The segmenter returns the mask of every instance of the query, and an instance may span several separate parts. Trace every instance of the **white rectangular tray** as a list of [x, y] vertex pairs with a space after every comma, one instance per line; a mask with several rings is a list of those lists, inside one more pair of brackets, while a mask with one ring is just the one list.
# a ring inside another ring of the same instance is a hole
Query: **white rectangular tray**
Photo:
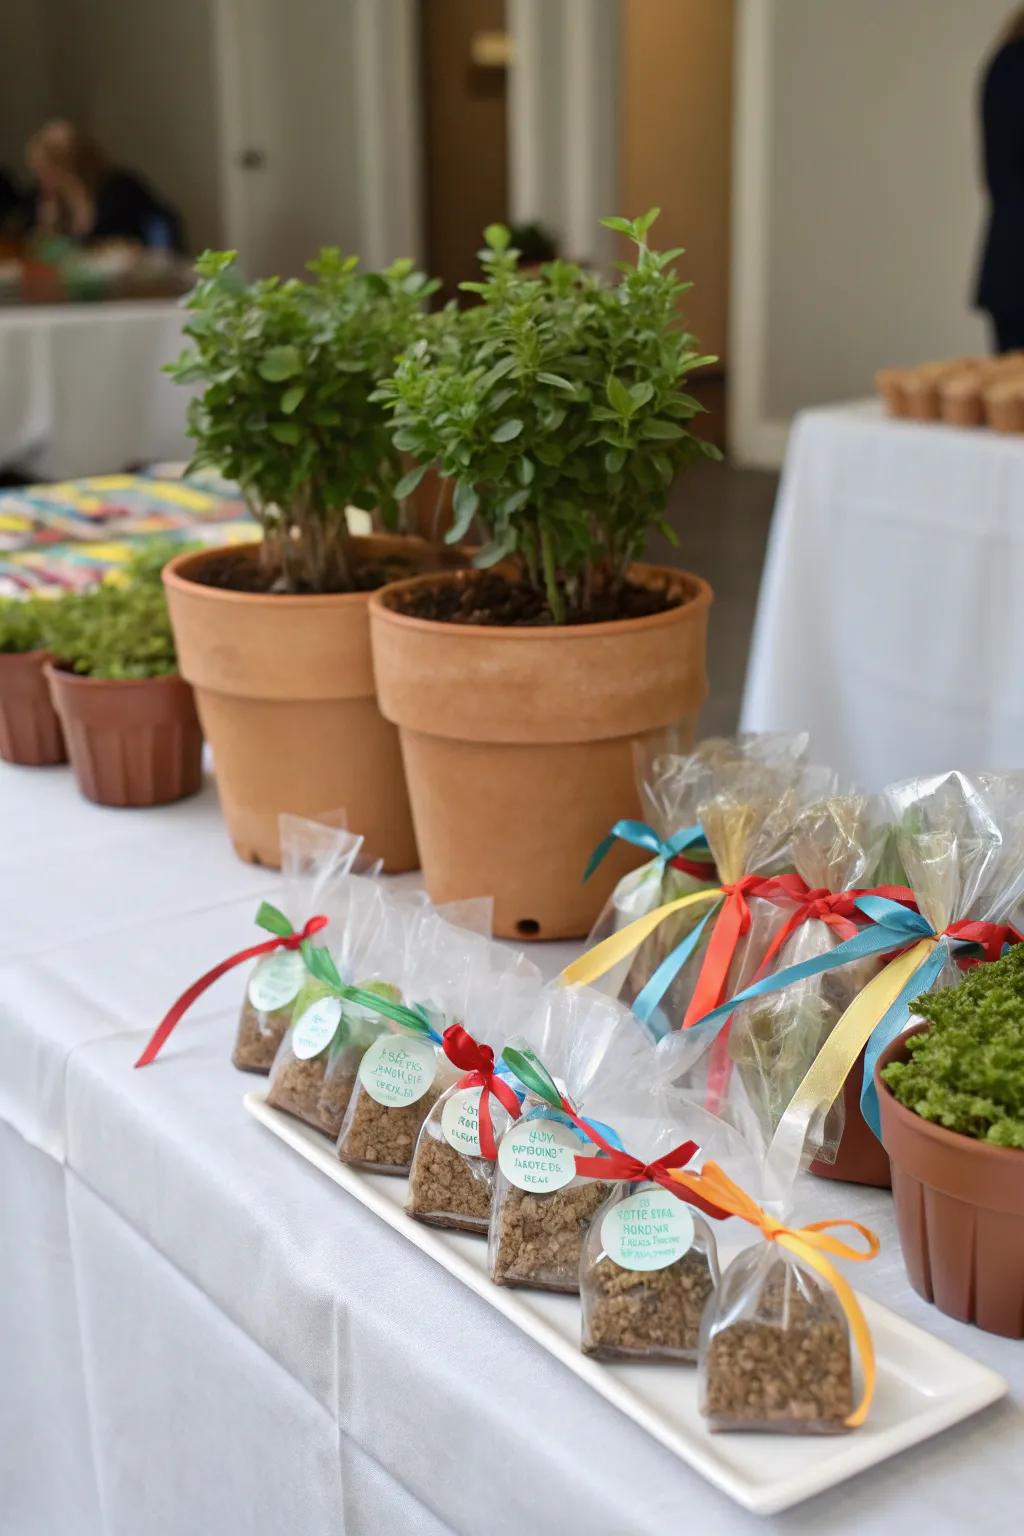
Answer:
[[579, 1352], [580, 1312], [578, 1298], [495, 1286], [487, 1275], [486, 1242], [479, 1237], [432, 1228], [405, 1216], [406, 1180], [362, 1173], [339, 1163], [332, 1144], [315, 1131], [267, 1105], [261, 1093], [246, 1094], [244, 1106], [258, 1121], [480, 1296], [671, 1451], [746, 1508], [762, 1515], [781, 1511], [949, 1427], [1005, 1395], [1009, 1384], [1001, 1377], [861, 1294], [859, 1299], [874, 1339], [878, 1365], [877, 1388], [868, 1423], [851, 1434], [832, 1436], [799, 1436], [709, 1432], [697, 1408], [696, 1372], [688, 1366], [600, 1363]]

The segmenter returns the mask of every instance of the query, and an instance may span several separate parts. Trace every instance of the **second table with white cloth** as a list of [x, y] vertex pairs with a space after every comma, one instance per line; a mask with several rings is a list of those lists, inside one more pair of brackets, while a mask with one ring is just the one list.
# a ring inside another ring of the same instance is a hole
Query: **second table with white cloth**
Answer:
[[879, 403], [866, 402], [804, 412], [794, 424], [774, 517], [752, 645], [741, 723], [748, 730], [810, 730], [812, 753], [864, 789], [874, 790], [900, 778], [954, 768], [1011, 769], [1024, 767], [1024, 601], [1024, 436], [886, 418]]

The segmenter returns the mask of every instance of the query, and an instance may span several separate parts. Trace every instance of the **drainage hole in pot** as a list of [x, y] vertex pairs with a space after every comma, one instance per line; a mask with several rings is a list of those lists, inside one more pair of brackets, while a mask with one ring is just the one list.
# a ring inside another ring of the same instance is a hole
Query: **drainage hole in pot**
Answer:
[[527, 918], [516, 921], [516, 930], [518, 934], [524, 937], [535, 937], [539, 935], [540, 931], [540, 924], [537, 920]]

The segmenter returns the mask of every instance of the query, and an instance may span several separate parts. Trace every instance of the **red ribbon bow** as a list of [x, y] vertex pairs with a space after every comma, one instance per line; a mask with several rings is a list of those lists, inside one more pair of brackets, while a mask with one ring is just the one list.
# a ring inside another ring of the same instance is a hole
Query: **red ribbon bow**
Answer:
[[594, 1126], [579, 1116], [563, 1096], [562, 1105], [564, 1111], [590, 1142], [599, 1147], [604, 1155], [595, 1157], [577, 1155], [575, 1159], [576, 1175], [597, 1179], [636, 1182], [653, 1182], [715, 1219], [723, 1219], [726, 1213], [671, 1178], [671, 1170], [685, 1167], [699, 1149], [698, 1144], [689, 1139], [651, 1163], [645, 1163], [608, 1142]]
[[1021, 935], [1012, 925], [965, 919], [951, 923], [944, 931], [944, 935], [977, 944], [984, 950], [983, 954], [974, 956], [954, 956], [960, 969], [968, 969], [979, 964], [998, 960], [1006, 943], [1013, 945], [1022, 941]]
[[478, 1119], [481, 1156], [492, 1163], [498, 1157], [490, 1105], [491, 1094], [495, 1096], [513, 1119], [517, 1119], [521, 1112], [520, 1100], [511, 1085], [496, 1073], [494, 1053], [490, 1047], [477, 1041], [457, 1022], [445, 1029], [442, 1039], [444, 1053], [452, 1063], [466, 1074], [457, 1083], [458, 1088], [481, 1087]]
[[689, 1028], [723, 1001], [730, 967], [740, 939], [751, 927], [751, 915], [747, 896], [756, 896], [776, 902], [801, 900], [807, 888], [800, 876], [791, 874], [774, 877], [746, 875], [736, 882], [721, 886], [726, 899], [714, 922], [711, 935], [694, 992], [684, 1016], [683, 1027]]
[[[868, 920], [856, 905], [858, 898], [870, 895], [901, 902], [916, 909], [917, 904], [912, 891], [907, 886], [883, 885], [872, 888], [856, 888], [835, 893], [826, 888], [805, 888], [798, 898], [798, 904], [768, 945], [753, 980], [760, 980], [771, 971], [774, 959], [791, 934], [804, 922], [814, 919], [821, 921], [834, 928], [839, 938], [846, 941], [859, 931], [858, 916], [863, 923]], [[780, 883], [793, 877], [780, 877]]]
[[164, 1017], [136, 1062], [135, 1067], [147, 1066], [156, 1058], [173, 1029], [187, 1010], [205, 990], [229, 970], [242, 963], [271, 953], [279, 949], [297, 950], [303, 942], [324, 928], [329, 921], [326, 916], [317, 915], [310, 918], [300, 931], [287, 936], [276, 936], [230, 956], [195, 981], [175, 1002]]

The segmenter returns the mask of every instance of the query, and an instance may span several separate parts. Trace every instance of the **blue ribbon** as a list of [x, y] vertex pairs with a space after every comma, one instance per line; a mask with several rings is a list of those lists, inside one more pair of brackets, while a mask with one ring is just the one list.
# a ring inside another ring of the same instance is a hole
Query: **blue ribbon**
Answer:
[[689, 848], [707, 849], [708, 845], [701, 827], [697, 825], [682, 828], [667, 839], [662, 839], [649, 824], [636, 820], [619, 820], [595, 848], [585, 871], [584, 880], [589, 879], [618, 839], [649, 852], [665, 864]]
[[905, 1029], [912, 1003], [933, 985], [951, 954], [951, 940], [942, 938], [934, 951], [924, 959], [912, 974], [897, 997], [872, 1032], [865, 1049], [863, 1078], [861, 1094], [861, 1110], [865, 1120], [877, 1138], [881, 1139], [880, 1115], [875, 1077], [875, 1066], [881, 1053]]
[[722, 901], [716, 901], [701, 920], [662, 961], [640, 991], [632, 1005], [632, 1012], [657, 1035], [651, 1019], [673, 980], [699, 945], [706, 925], [719, 909]]
[[[558, 1122], [566, 1127], [585, 1145], [587, 1141], [579, 1128], [565, 1113], [545, 1103], [533, 1105], [521, 1118], [521, 1122], [541, 1118]], [[613, 1128], [596, 1119], [581, 1117], [587, 1125], [593, 1127], [604, 1139], [618, 1151], [624, 1152], [624, 1147], [620, 1138]]]

